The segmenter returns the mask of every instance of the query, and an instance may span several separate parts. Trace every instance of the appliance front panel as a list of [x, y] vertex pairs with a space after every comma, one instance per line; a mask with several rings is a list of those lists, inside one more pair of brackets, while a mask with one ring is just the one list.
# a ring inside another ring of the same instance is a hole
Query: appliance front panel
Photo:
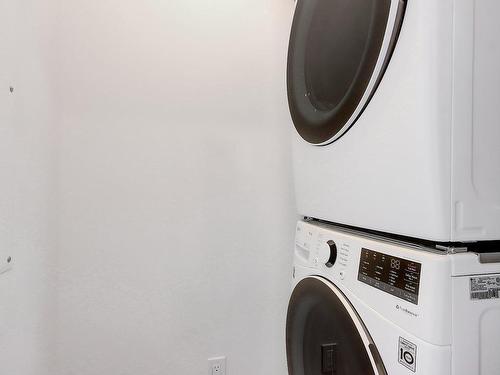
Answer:
[[300, 214], [336, 223], [413, 237], [445, 242], [452, 240], [451, 220], [451, 154], [453, 39], [453, 1], [420, 0], [408, 2], [400, 35], [389, 65], [372, 99], [353, 127], [334, 143], [319, 147], [309, 144], [295, 133], [293, 144], [293, 163], [297, 206]]
[[[407, 331], [404, 326], [396, 325], [392, 319], [386, 317], [373, 310], [367, 301], [357, 298], [350, 290], [346, 289], [340, 284], [336, 284], [359, 316], [359, 322], [363, 322], [376, 348], [387, 374], [394, 375], [456, 375], [451, 372], [451, 345], [433, 345], [420, 337]], [[294, 285], [298, 285], [304, 279], [317, 276], [317, 270], [296, 265], [294, 275]], [[289, 375], [308, 375], [317, 373], [294, 371], [292, 366], [289, 370]], [[318, 355], [322, 354], [320, 345], [311, 345], [316, 348]], [[335, 317], [331, 315], [325, 318], [329, 322], [324, 325], [332, 324], [331, 319]], [[315, 323], [320, 326], [324, 320], [318, 318]], [[320, 366], [320, 359], [316, 356], [316, 363]], [[295, 353], [296, 359], [301, 358], [299, 354]], [[441, 317], [434, 317], [435, 321]], [[297, 332], [301, 330], [298, 326]]]
[[294, 288], [288, 307], [286, 331], [287, 354], [289, 374], [298, 375], [321, 374], [352, 375], [387, 375], [380, 356], [363, 323], [349, 302], [335, 286], [326, 280], [319, 277], [312, 276], [302, 279]]
[[297, 131], [306, 141], [315, 144], [330, 143], [342, 135], [359, 117], [373, 95], [388, 65], [399, 35], [407, 0], [298, 0], [292, 27], [289, 47], [287, 80], [290, 111]]
[[[299, 221], [296, 228], [295, 265], [305, 267], [335, 283], [345, 294], [347, 290], [379, 314], [413, 335], [435, 345], [451, 345], [451, 323], [448, 319], [451, 315], [451, 261], [449, 256], [411, 248], [407, 245], [385, 242], [375, 238], [363, 237], [329, 225]], [[369, 262], [369, 267], [377, 267], [373, 274], [373, 282], [368, 283], [364, 280], [360, 280], [363, 276], [363, 249], [369, 249], [371, 253], [377, 253], [377, 259]], [[336, 244], [337, 257], [332, 267], [328, 263], [332, 242]], [[391, 259], [396, 263], [400, 259], [399, 271], [396, 264], [391, 268]]]

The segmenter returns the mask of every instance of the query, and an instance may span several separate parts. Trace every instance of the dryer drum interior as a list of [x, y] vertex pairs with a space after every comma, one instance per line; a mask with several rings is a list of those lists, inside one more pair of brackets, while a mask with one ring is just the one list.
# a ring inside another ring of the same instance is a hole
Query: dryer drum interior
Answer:
[[345, 133], [361, 114], [375, 92], [390, 61], [402, 24], [406, 2], [402, 0], [298, 0], [293, 22], [289, 46], [287, 75], [289, 107], [297, 131], [307, 142], [318, 145], [331, 143]]
[[289, 375], [387, 375], [379, 354], [364, 325], [348, 301], [334, 285], [325, 280], [318, 277], [308, 277], [297, 284], [292, 294], [288, 309], [286, 331], [287, 353]]

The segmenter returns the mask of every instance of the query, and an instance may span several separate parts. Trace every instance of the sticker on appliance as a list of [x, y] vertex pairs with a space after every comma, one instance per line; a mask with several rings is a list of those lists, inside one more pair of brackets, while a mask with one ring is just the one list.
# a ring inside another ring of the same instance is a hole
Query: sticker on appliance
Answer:
[[417, 346], [411, 342], [399, 336], [398, 355], [398, 359], [400, 364], [401, 364], [413, 372], [416, 372], [417, 348]]
[[470, 298], [473, 300], [477, 300], [498, 299], [500, 290], [500, 275], [495, 276], [473, 277], [470, 278]]

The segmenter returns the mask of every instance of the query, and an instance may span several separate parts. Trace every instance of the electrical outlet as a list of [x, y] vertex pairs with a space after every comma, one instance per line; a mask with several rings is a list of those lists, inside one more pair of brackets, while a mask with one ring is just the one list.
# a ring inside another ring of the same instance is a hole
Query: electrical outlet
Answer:
[[209, 364], [208, 375], [226, 375], [226, 357], [215, 357], [213, 358], [209, 358], [208, 361]]

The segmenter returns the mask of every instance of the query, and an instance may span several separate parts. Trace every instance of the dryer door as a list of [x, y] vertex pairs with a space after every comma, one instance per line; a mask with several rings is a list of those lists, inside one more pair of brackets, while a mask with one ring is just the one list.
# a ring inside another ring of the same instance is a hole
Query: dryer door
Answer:
[[376, 90], [391, 58], [401, 27], [407, 0], [298, 0], [294, 17], [289, 46], [287, 75], [289, 107], [297, 131], [307, 142], [318, 145], [328, 144], [336, 140], [348, 130], [362, 113]]
[[297, 284], [292, 294], [288, 309], [286, 331], [287, 356], [289, 375], [387, 375], [386, 371], [379, 354], [365, 326], [352, 306], [340, 290], [326, 280], [319, 277], [308, 277]]

